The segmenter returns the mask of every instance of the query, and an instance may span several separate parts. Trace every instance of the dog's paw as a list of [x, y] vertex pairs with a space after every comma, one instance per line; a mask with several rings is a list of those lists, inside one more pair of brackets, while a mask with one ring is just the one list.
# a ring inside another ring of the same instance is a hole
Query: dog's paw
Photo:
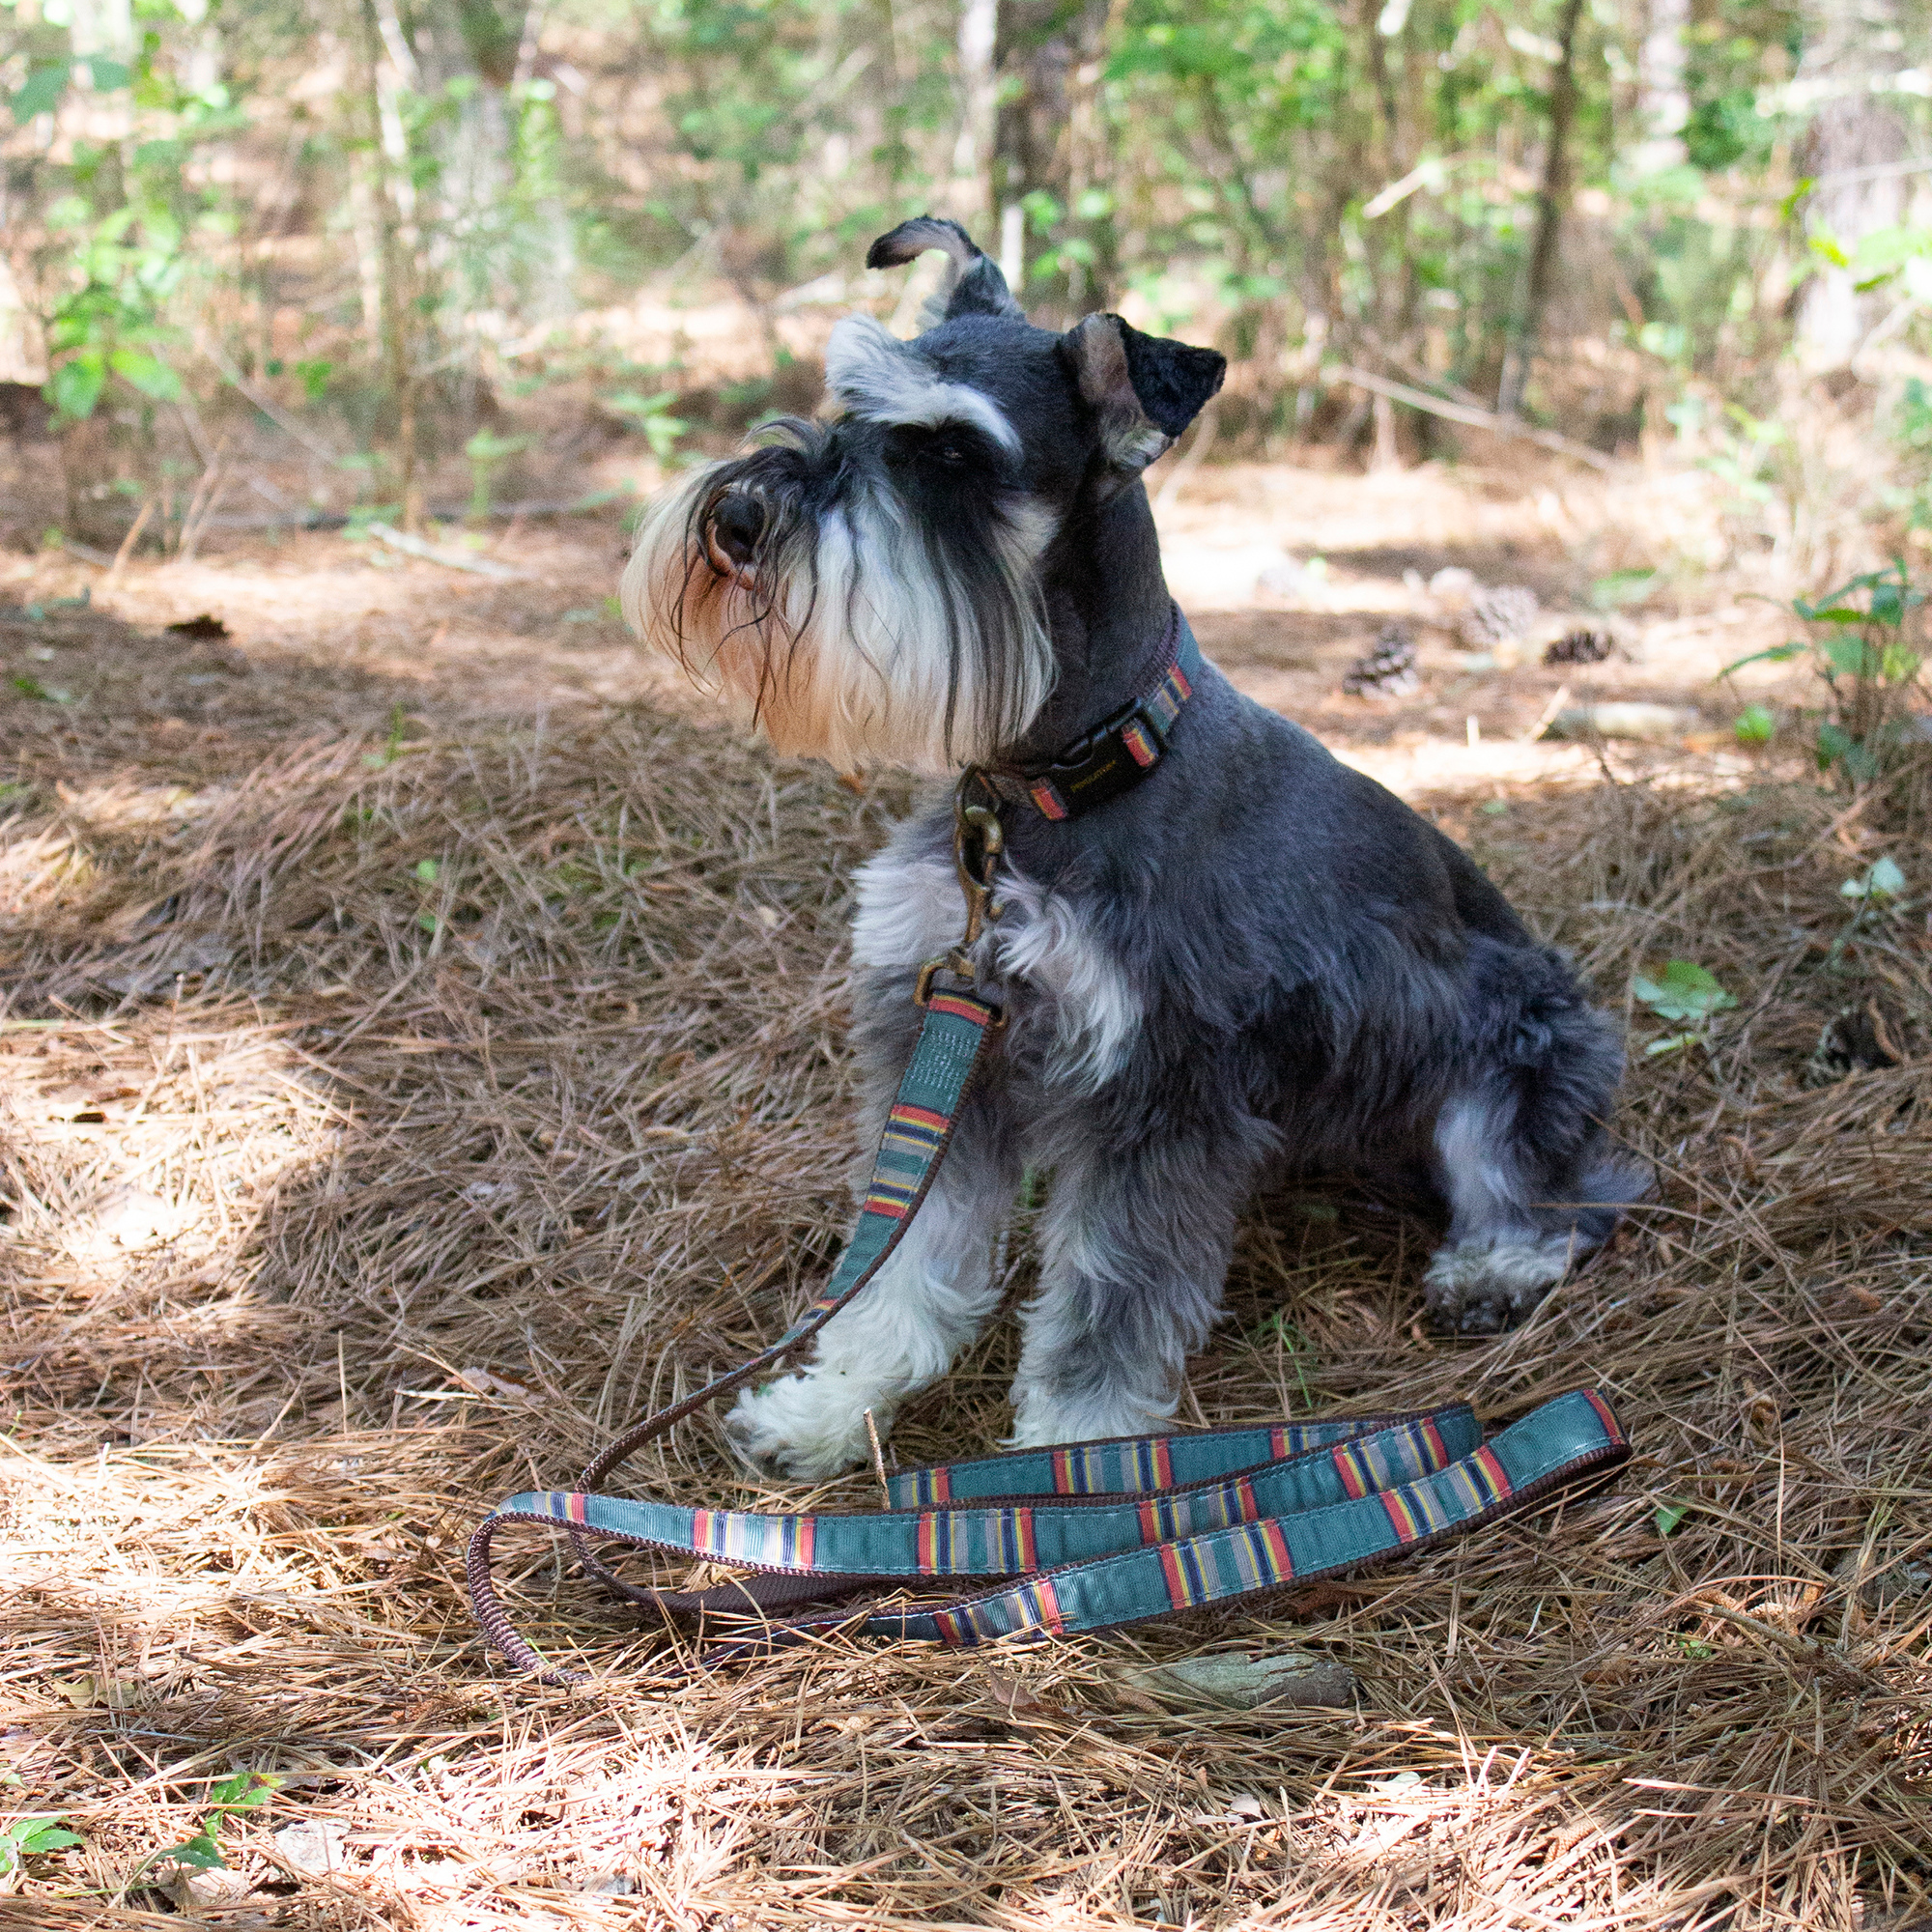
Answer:
[[[800, 1482], [824, 1481], [866, 1461], [869, 1452], [864, 1409], [847, 1378], [833, 1372], [793, 1375], [742, 1394], [724, 1419], [724, 1435], [734, 1453], [760, 1474], [779, 1474]], [[883, 1434], [892, 1418], [875, 1407], [873, 1419]]]
[[1068, 1397], [1029, 1385], [1015, 1385], [1013, 1432], [1000, 1445], [1007, 1449], [1041, 1447], [1079, 1441], [1171, 1433], [1179, 1399], [1154, 1404], [1124, 1390], [1082, 1397]]
[[1521, 1322], [1568, 1271], [1577, 1251], [1574, 1239], [1566, 1236], [1515, 1243], [1463, 1243], [1437, 1251], [1424, 1276], [1425, 1302], [1431, 1326], [1440, 1333], [1493, 1336]]

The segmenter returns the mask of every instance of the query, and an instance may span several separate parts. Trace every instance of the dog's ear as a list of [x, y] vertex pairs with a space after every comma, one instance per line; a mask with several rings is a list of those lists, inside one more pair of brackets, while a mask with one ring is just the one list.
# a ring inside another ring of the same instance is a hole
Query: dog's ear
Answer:
[[1062, 337], [1061, 351], [1073, 372], [1082, 396], [1097, 412], [1102, 442], [1110, 464], [1130, 476], [1136, 475], [1168, 449], [1223, 384], [1227, 359], [1216, 352], [1140, 332], [1114, 314], [1093, 314]]
[[947, 282], [926, 308], [924, 319], [929, 327], [973, 312], [1025, 319], [1023, 312], [1014, 299], [996, 262], [984, 255], [956, 221], [928, 215], [909, 220], [873, 242], [865, 260], [868, 270], [902, 266], [928, 249], [946, 252], [950, 262]]

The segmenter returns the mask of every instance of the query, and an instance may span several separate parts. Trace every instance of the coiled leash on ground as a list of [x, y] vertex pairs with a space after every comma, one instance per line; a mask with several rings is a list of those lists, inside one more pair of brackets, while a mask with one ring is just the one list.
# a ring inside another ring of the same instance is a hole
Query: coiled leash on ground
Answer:
[[[970, 770], [955, 798], [955, 858], [968, 916], [960, 944], [921, 969], [915, 996], [926, 1015], [888, 1118], [855, 1232], [823, 1293], [774, 1346], [642, 1422], [599, 1454], [571, 1492], [522, 1492], [497, 1508], [472, 1534], [465, 1562], [477, 1623], [513, 1666], [558, 1685], [580, 1680], [550, 1665], [514, 1629], [494, 1591], [489, 1559], [495, 1531], [508, 1521], [563, 1526], [587, 1571], [619, 1595], [675, 1615], [748, 1610], [767, 1618], [755, 1638], [729, 1643], [713, 1659], [763, 1650], [835, 1628], [965, 1646], [1007, 1635], [1111, 1629], [1389, 1560], [1521, 1507], [1580, 1474], [1612, 1466], [1630, 1453], [1619, 1423], [1601, 1394], [1583, 1389], [1553, 1398], [1488, 1440], [1465, 1404], [1430, 1411], [1069, 1444], [895, 1474], [886, 1512], [816, 1516], [703, 1510], [596, 1494], [594, 1486], [644, 1442], [793, 1353], [869, 1283], [896, 1247], [937, 1176], [962, 1105], [1004, 1015], [977, 993], [973, 948], [1000, 909], [992, 897], [1003, 842], [996, 791]], [[613, 1576], [584, 1543], [586, 1534], [753, 1571], [736, 1583], [697, 1594], [640, 1589]], [[1008, 1578], [968, 1595], [772, 1622], [774, 1610], [945, 1577]], [[1108, 725], [1141, 767], [1156, 760], [1179, 701]], [[1191, 640], [1184, 626], [1160, 690], [1186, 696]], [[942, 972], [965, 982], [963, 992], [938, 988]]]

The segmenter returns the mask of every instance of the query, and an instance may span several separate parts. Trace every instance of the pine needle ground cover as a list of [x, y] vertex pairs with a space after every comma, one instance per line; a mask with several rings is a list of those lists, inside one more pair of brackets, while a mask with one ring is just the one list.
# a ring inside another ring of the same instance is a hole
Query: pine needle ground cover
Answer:
[[[1470, 1398], [1493, 1419], [1586, 1380], [1611, 1394], [1638, 1449], [1621, 1480], [1381, 1575], [1293, 1593], [1259, 1614], [977, 1655], [832, 1641], [680, 1685], [684, 1639], [618, 1611], [542, 1535], [504, 1536], [499, 1579], [526, 1633], [595, 1678], [578, 1694], [509, 1680], [477, 1642], [459, 1585], [463, 1540], [491, 1498], [566, 1480], [613, 1429], [768, 1342], [826, 1268], [848, 1217], [842, 932], [850, 877], [907, 797], [773, 762], [723, 730], [635, 705], [505, 721], [417, 708], [387, 729], [343, 729], [317, 680], [257, 668], [245, 730], [163, 731], [149, 688], [165, 645], [149, 632], [70, 611], [97, 678], [85, 704], [9, 709], [0, 1121], [7, 1300], [0, 1807], [34, 1826], [6, 1849], [0, 1926], [519, 1926], [1905, 1927], [1932, 1917], [1932, 859], [1908, 784], [1854, 802], [1793, 770], [1662, 758], [1440, 813], [1633, 1027], [1633, 1073], [1620, 1129], [1658, 1165], [1660, 1202], [1520, 1332], [1474, 1347], [1431, 1340], [1418, 1321], [1426, 1229], [1334, 1186], [1282, 1191], [1248, 1217], [1223, 1327], [1192, 1372], [1186, 1425]], [[1292, 1647], [1343, 1664], [1356, 1685], [1346, 1710], [1172, 1708], [1129, 1673], [1151, 1661]], [[901, 1419], [890, 1450], [904, 1464], [993, 1447], [1015, 1342], [1008, 1322]], [[870, 1476], [803, 1497], [749, 1485], [702, 1421], [627, 1472], [638, 1487], [700, 1504], [867, 1507]], [[1034, 1267], [1025, 1211], [1004, 1248], [1015, 1299]]]

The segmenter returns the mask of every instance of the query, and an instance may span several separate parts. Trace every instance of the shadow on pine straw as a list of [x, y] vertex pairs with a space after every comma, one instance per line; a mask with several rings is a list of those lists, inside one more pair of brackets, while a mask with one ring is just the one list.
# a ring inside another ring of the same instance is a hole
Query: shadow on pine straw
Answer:
[[[542, 1538], [506, 1546], [502, 1580], [528, 1632], [599, 1674], [588, 1697], [505, 1681], [475, 1641], [457, 1584], [462, 1537], [492, 1496], [567, 1476], [611, 1430], [775, 1336], [842, 1234], [847, 1099], [839, 957], [848, 878], [903, 797], [852, 792], [693, 727], [636, 713], [391, 746], [370, 738], [290, 749], [152, 838], [48, 841], [44, 815], [14, 828], [17, 969], [8, 1049], [12, 1438], [4, 1749], [26, 1805], [69, 1816], [86, 1844], [32, 1867], [22, 1898], [81, 1922], [152, 1853], [196, 1829], [212, 1779], [253, 1766], [287, 1781], [232, 1837], [256, 1919], [294, 1924], [1212, 1925], [1869, 1926], [1923, 1913], [1932, 1328], [1928, 952], [1922, 923], [1888, 919], [1847, 943], [1842, 880], [1894, 845], [1908, 876], [1923, 873], [1897, 826], [1792, 780], [1728, 792], [1689, 775], [1522, 797], [1456, 825], [1541, 927], [1575, 951], [1607, 1000], [1671, 955], [1706, 963], [1740, 999], [1704, 1049], [1635, 1061], [1621, 1130], [1658, 1164], [1663, 1197], [1618, 1246], [1510, 1338], [1475, 1348], [1432, 1342], [1417, 1323], [1424, 1231], [1339, 1193], [1300, 1188], [1261, 1203], [1242, 1235], [1226, 1324], [1193, 1372], [1189, 1422], [1470, 1397], [1496, 1417], [1584, 1380], [1613, 1394], [1640, 1451], [1622, 1482], [1378, 1576], [1231, 1618], [977, 1657], [831, 1641], [669, 1690], [678, 1643], [602, 1604]], [[1340, 1656], [1361, 1686], [1355, 1711], [1157, 1715], [1122, 1689], [1124, 1661], [1291, 1642]], [[893, 1450], [905, 1463], [989, 1447], [1003, 1431], [1009, 1326], [903, 1416]], [[635, 1484], [700, 1503], [757, 1499], [699, 1423], [630, 1472]], [[1859, 1001], [1879, 1001], [1902, 1064], [1807, 1086], [1820, 1030]], [[292, 1868], [270, 1832], [307, 1816], [344, 1827], [337, 1870]], [[1030, 1278], [1024, 1222], [1009, 1248], [1014, 1293]]]

